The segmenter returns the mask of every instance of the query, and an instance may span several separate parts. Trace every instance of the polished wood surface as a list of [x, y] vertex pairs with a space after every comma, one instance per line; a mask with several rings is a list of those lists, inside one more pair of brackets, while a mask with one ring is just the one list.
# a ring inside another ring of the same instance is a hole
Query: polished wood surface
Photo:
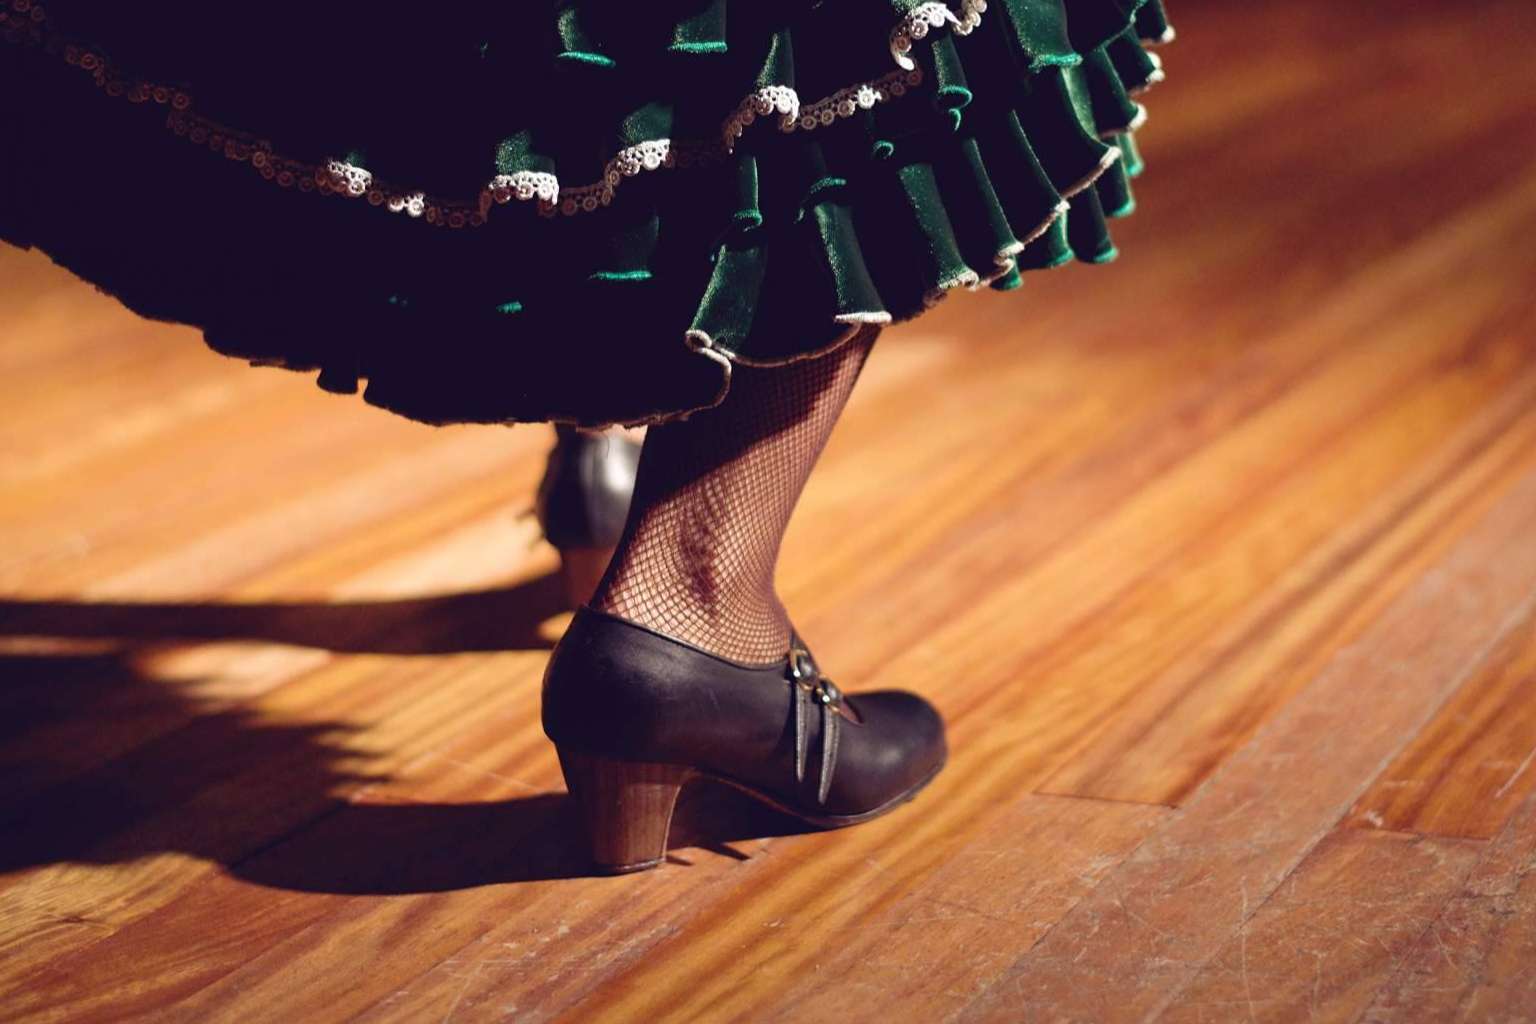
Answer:
[[1528, 54], [1536, 13], [1525, 0], [1394, 6], [1181, 0], [1168, 82], [1150, 93], [1140, 213], [1116, 226], [1121, 262], [1035, 275], [1013, 296], [963, 296], [882, 338], [796, 517], [783, 552], [781, 591], [820, 660], [844, 687], [907, 686], [934, 698], [951, 725], [952, 763], [912, 806], [850, 831], [811, 834], [724, 791], [685, 791], [665, 865], [631, 877], [588, 877], [555, 755], [538, 726], [539, 673], [564, 621], [555, 557], [525, 514], [551, 436], [544, 427], [426, 429], [316, 389], [303, 377], [217, 358], [189, 330], [139, 322], [35, 254], [0, 252], [0, 1020], [13, 1021], [773, 1021], [1536, 1021], [1536, 244], [1536, 68]]

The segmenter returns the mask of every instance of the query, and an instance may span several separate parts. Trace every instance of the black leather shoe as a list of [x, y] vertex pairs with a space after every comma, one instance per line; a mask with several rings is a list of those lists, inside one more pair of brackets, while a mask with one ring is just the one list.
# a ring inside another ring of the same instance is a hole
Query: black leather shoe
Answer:
[[616, 432], [592, 433], [562, 425], [556, 427], [556, 443], [548, 455], [545, 470], [535, 496], [533, 510], [544, 536], [560, 553], [563, 586], [571, 606], [578, 606], [591, 598], [622, 535], [635, 483], [640, 444]]
[[558, 750], [569, 790], [581, 805], [597, 865], [616, 874], [654, 866], [664, 859], [671, 816], [681, 786], [698, 775], [724, 782], [767, 804], [821, 827], [842, 827], [877, 817], [911, 799], [943, 766], [947, 754], [942, 720], [932, 706], [917, 695], [896, 690], [844, 695], [819, 669], [798, 635], [782, 660], [762, 666], [728, 660], [624, 619], [581, 606], [550, 659], [543, 683], [543, 726]]

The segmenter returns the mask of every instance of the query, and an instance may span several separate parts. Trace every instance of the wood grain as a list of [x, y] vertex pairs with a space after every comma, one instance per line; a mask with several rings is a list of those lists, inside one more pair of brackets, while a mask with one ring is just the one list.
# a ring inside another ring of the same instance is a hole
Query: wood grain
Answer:
[[1455, 696], [1376, 781], [1351, 811], [1350, 822], [1361, 827], [1488, 839], [1498, 835], [1516, 809], [1536, 790], [1536, 643], [1536, 626], [1534, 622], [1511, 644], [1503, 659], [1490, 663]]
[[[1052, 1018], [1137, 1018], [1167, 1010], [1185, 991], [1234, 927], [1242, 927], [1348, 808], [1362, 786], [1486, 658], [1536, 613], [1536, 547], [1517, 544], [1536, 502], [1536, 472], [1531, 472], [1444, 561], [1388, 609], [1361, 640], [1348, 647], [1247, 746], [1233, 755], [1179, 813], [963, 1015], [967, 1019], [1008, 1019], [1021, 1004]], [[1244, 824], [1234, 832], [1228, 824], [1240, 816]], [[1423, 628], [1439, 617], [1443, 628]]]
[[1445, 904], [1436, 920], [1421, 935], [1361, 1019], [1366, 1024], [1412, 1021], [1518, 1020], [1529, 1016], [1536, 1003], [1536, 976], [1529, 967], [1536, 958], [1536, 797], [1528, 798], [1495, 841], [1489, 845], [1459, 891]]
[[1536, 730], [1531, 689], [1536, 653], [1536, 248], [1536, 71], [1527, 54], [1536, 12], [1517, 0], [1420, 7], [1181, 0], [1168, 82], [1149, 95], [1140, 213], [1115, 225], [1122, 261], [1031, 276], [1020, 295], [958, 297], [879, 341], [782, 549], [780, 591], [821, 660], [845, 687], [913, 687], [937, 702], [951, 727], [951, 765], [910, 808], [851, 830], [818, 834], [710, 786], [685, 789], [666, 865], [631, 878], [590, 877], [537, 706], [542, 666], [565, 621], [554, 556], [526, 514], [551, 436], [544, 427], [428, 429], [206, 351], [192, 331], [138, 321], [34, 254], [0, 251], [0, 920], [0, 1016], [9, 1021], [1014, 1021], [1536, 1019], [1529, 965], [1536, 953]]
[[1326, 835], [1258, 912], [1247, 918], [1160, 1019], [1181, 1024], [1238, 1019], [1252, 1021], [1357, 1021], [1446, 901], [1457, 892], [1482, 851], [1478, 843], [1344, 829]]

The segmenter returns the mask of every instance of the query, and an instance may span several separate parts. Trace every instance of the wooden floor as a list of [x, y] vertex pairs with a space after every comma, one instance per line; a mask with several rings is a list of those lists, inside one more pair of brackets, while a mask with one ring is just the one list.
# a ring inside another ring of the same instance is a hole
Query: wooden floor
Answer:
[[821, 660], [844, 687], [914, 687], [936, 700], [951, 725], [952, 763], [915, 805], [850, 831], [805, 835], [718, 792], [690, 795], [669, 865], [631, 878], [584, 878], [556, 761], [538, 726], [538, 678], [564, 615], [527, 505], [550, 437], [544, 427], [427, 429], [317, 390], [303, 377], [214, 357], [190, 331], [139, 323], [32, 254], [0, 253], [0, 1019], [208, 1021], [1353, 1021], [1536, 1021], [1536, 177], [1536, 12], [1526, 0], [1399, 5], [1181, 0], [1169, 82], [1152, 93], [1140, 214], [1119, 226], [1120, 263], [1032, 277], [1022, 295], [964, 297], [882, 339], [794, 522], [782, 559], [782, 593]]

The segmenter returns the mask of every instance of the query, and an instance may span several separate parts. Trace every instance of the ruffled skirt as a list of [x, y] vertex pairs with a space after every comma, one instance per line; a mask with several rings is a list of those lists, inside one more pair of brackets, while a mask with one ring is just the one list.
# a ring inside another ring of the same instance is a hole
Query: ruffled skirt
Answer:
[[545, 0], [489, 5], [451, 0], [394, 20], [353, 5], [229, 6], [198, 0], [141, 4], [118, 0], [0, 0], [0, 85], [10, 102], [0, 129], [0, 239], [38, 249], [147, 317], [198, 326], [217, 352], [317, 375], [318, 384], [424, 422], [656, 423], [720, 402], [735, 364], [772, 366], [825, 353], [868, 325], [912, 319], [956, 289], [1011, 291], [1029, 271], [1116, 257], [1106, 222], [1134, 209], [1130, 181], [1142, 168], [1132, 137], [1146, 115], [1134, 96], [1163, 76], [1150, 45], [1173, 37], [1159, 0], [664, 0]]

